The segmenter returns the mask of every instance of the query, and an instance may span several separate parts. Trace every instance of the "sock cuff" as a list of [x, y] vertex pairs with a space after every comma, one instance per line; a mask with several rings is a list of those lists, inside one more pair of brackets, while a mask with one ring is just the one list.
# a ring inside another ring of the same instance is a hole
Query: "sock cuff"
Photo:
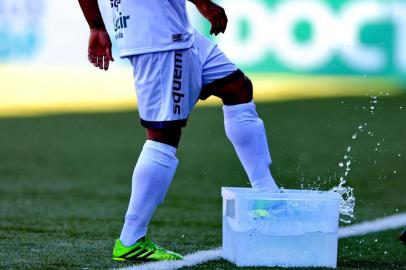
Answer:
[[252, 115], [254, 117], [258, 117], [257, 113], [256, 112], [256, 106], [253, 100], [251, 101], [252, 102], [235, 105], [223, 105], [222, 109], [223, 109], [224, 118], [227, 119], [232, 118], [236, 116], [242, 115], [242, 113], [248, 113], [248, 115]]
[[253, 100], [247, 103], [245, 103], [234, 105], [222, 105], [223, 111], [227, 112], [236, 111], [242, 111], [251, 108], [255, 108], [256, 106]]
[[145, 145], [144, 143], [144, 148], [151, 148], [158, 151], [162, 152], [166, 154], [175, 155], [177, 150], [176, 148], [170, 145], [154, 141], [150, 140], [146, 140]]

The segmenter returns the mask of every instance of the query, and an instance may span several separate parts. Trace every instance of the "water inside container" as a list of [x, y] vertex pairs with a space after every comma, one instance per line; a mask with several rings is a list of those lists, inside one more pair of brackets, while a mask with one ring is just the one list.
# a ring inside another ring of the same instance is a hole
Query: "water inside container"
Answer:
[[284, 193], [265, 194], [253, 192], [249, 189], [239, 188], [223, 188], [223, 257], [240, 266], [259, 266], [308, 267], [314, 266], [329, 267], [336, 267], [337, 257], [337, 243], [339, 195], [331, 192], [321, 192], [288, 190]]
[[316, 232], [278, 236], [266, 234], [256, 229], [243, 232], [234, 231], [227, 220], [227, 216], [223, 218], [223, 234], [229, 239], [224, 239], [230, 243], [227, 247], [223, 247], [224, 256], [228, 259], [235, 262], [239, 266], [279, 266], [284, 267], [307, 266], [326, 266], [335, 267], [337, 255], [337, 233], [330, 233]]

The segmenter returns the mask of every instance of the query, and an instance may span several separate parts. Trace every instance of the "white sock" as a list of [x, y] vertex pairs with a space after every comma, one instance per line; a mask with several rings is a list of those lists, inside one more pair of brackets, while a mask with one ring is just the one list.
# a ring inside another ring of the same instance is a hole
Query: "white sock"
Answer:
[[176, 148], [165, 144], [149, 140], [147, 140], [144, 145], [134, 170], [132, 181], [132, 191], [128, 209], [126, 214], [125, 221], [120, 237], [122, 244], [126, 246], [131, 246], [140, 238], [146, 235], [147, 231], [147, 227], [157, 206], [162, 203], [175, 173], [177, 167], [178, 161], [176, 157]]
[[271, 192], [278, 192], [279, 190], [270, 172], [269, 168], [271, 161], [265, 130], [263, 122], [258, 116], [254, 102], [252, 101], [249, 103], [229, 106], [225, 105], [223, 106], [225, 130], [228, 138], [232, 143], [241, 162], [248, 176], [250, 182], [254, 190], [262, 192], [266, 191]]

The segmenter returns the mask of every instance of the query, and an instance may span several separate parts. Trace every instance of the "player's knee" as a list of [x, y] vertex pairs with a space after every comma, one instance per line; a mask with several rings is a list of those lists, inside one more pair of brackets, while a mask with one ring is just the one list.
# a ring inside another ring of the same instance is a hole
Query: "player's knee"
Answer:
[[246, 76], [244, 76], [244, 82], [245, 86], [244, 87], [244, 97], [246, 100], [245, 104], [246, 103], [249, 102], [253, 99], [253, 85], [251, 80]]
[[224, 104], [227, 105], [236, 105], [250, 102], [253, 98], [253, 86], [251, 81], [248, 77], [244, 76], [243, 76], [233, 84], [232, 89], [233, 87], [232, 93], [231, 91], [232, 95], [229, 95], [227, 98], [223, 99]]
[[178, 128], [162, 128], [158, 129], [148, 128], [147, 131], [147, 139], [150, 140], [155, 141], [169, 145], [173, 146], [173, 147], [177, 148], [180, 140], [181, 134], [181, 129], [180, 127]]

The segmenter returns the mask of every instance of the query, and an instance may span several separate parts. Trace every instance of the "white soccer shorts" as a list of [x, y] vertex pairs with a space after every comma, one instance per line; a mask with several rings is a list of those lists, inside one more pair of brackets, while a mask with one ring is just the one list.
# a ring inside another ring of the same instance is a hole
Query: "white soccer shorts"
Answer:
[[138, 108], [142, 125], [147, 128], [161, 128], [184, 127], [189, 115], [194, 107], [200, 96], [202, 87], [233, 79], [243, 76], [242, 72], [236, 67], [212, 41], [196, 32], [194, 45], [189, 49], [151, 53], [129, 56], [129, 59], [133, 66], [135, 85], [138, 103]]

